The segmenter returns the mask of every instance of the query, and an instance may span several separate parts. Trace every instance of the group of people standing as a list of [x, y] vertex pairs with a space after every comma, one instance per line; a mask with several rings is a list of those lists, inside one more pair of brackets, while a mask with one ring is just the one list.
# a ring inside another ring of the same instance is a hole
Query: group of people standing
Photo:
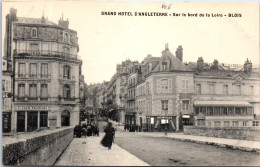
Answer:
[[141, 129], [139, 126], [131, 124], [129, 125], [130, 124], [126, 124], [124, 127], [125, 132], [126, 131], [133, 132], [138, 132], [139, 131], [140, 133]]
[[82, 126], [79, 124], [75, 126], [74, 131], [74, 135], [78, 138], [90, 136], [99, 136], [99, 129], [95, 123], [88, 124], [84, 123]]

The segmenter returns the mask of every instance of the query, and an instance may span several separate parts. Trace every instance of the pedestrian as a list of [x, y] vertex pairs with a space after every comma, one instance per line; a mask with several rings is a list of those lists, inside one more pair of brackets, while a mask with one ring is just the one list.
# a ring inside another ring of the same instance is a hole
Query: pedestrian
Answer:
[[87, 136], [87, 125], [88, 124], [84, 123], [81, 128], [82, 135], [85, 137]]
[[104, 147], [108, 147], [108, 149], [111, 149], [112, 143], [114, 139], [115, 131], [116, 130], [112, 127], [112, 123], [110, 122], [108, 122], [108, 124], [104, 131], [105, 133], [105, 135], [101, 141], [101, 143]]
[[81, 132], [81, 128], [80, 124], [79, 124], [75, 126], [74, 130], [74, 134], [77, 138], [81, 138], [82, 134]]

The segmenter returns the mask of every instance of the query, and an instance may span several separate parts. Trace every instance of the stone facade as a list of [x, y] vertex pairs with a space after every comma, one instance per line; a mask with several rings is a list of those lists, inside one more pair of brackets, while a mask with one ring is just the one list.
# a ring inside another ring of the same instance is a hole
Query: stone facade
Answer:
[[[11, 9], [10, 14], [6, 16], [13, 19], [7, 19], [7, 25], [12, 25], [6, 31], [6, 39], [12, 39], [7, 41], [7, 45], [12, 47], [5, 47], [5, 53], [12, 61], [14, 76], [13, 90], [14, 92], [12, 121], [13, 123], [12, 132], [22, 132], [33, 131], [37, 129], [50, 127], [51, 126], [57, 127], [66, 126], [74, 126], [79, 123], [79, 111], [81, 106], [83, 95], [79, 93], [83, 91], [84, 78], [81, 74], [82, 61], [77, 58], [77, 53], [79, 49], [77, 39], [77, 32], [68, 28], [69, 21], [61, 20], [56, 24], [43, 17], [38, 19], [36, 18], [28, 18], [16, 17], [16, 9]], [[53, 124], [53, 119], [57, 120]]]
[[2, 150], [3, 150], [3, 165], [12, 165], [35, 166], [40, 166], [38, 165], [50, 166], [54, 165], [57, 159], [67, 147], [73, 139], [73, 128], [67, 128], [65, 129], [60, 129], [53, 132], [49, 132], [47, 131], [43, 134], [39, 134], [36, 136], [22, 138], [15, 142], [8, 143], [4, 137], [3, 142], [4, 142]]

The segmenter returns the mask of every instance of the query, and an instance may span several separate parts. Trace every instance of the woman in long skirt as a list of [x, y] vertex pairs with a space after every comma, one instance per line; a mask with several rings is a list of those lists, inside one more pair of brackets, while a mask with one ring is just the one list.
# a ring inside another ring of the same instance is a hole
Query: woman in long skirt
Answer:
[[101, 143], [104, 147], [108, 147], [108, 149], [111, 149], [112, 144], [115, 133], [115, 129], [112, 127], [112, 123], [110, 122], [108, 122], [108, 124], [104, 131], [106, 133], [104, 137], [101, 141]]

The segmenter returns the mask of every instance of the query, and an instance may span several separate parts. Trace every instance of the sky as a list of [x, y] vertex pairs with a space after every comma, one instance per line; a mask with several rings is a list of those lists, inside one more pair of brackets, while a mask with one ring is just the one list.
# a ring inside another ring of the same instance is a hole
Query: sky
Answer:
[[[183, 62], [196, 62], [199, 57], [203, 57], [204, 62], [212, 63], [216, 58], [220, 63], [233, 64], [243, 64], [247, 58], [255, 64], [259, 64], [259, 4], [255, 2], [187, 2], [165, 1], [163, 2], [147, 1], [140, 2], [112, 1], [25, 1], [23, 2], [2, 2], [2, 27], [5, 27], [5, 17], [11, 7], [16, 8], [18, 17], [28, 17], [39, 18], [43, 15], [56, 24], [62, 15], [65, 19], [69, 18], [69, 28], [77, 31], [78, 37], [79, 49], [78, 56], [83, 61], [82, 72], [85, 78], [86, 84], [109, 81], [116, 71], [116, 65], [127, 59], [142, 61], [149, 53], [153, 56], [160, 56], [167, 42], [171, 52], [175, 54], [176, 48], [181, 44], [183, 48]], [[117, 12], [130, 12], [134, 15], [137, 12], [167, 12], [169, 16], [119, 16]], [[204, 17], [188, 17], [188, 13], [191, 14], [204, 14]], [[106, 15], [102, 15], [102, 12], [116, 12], [117, 16]], [[242, 15], [242, 17], [227, 17], [229, 13]], [[173, 13], [186, 14], [186, 17], [182, 16], [173, 16]], [[167, 9], [162, 8], [162, 4], [171, 8]], [[212, 17], [220, 14], [224, 17]], [[205, 17], [206, 12], [211, 17]], [[2, 34], [2, 42], [4, 35], [4, 28]]]

